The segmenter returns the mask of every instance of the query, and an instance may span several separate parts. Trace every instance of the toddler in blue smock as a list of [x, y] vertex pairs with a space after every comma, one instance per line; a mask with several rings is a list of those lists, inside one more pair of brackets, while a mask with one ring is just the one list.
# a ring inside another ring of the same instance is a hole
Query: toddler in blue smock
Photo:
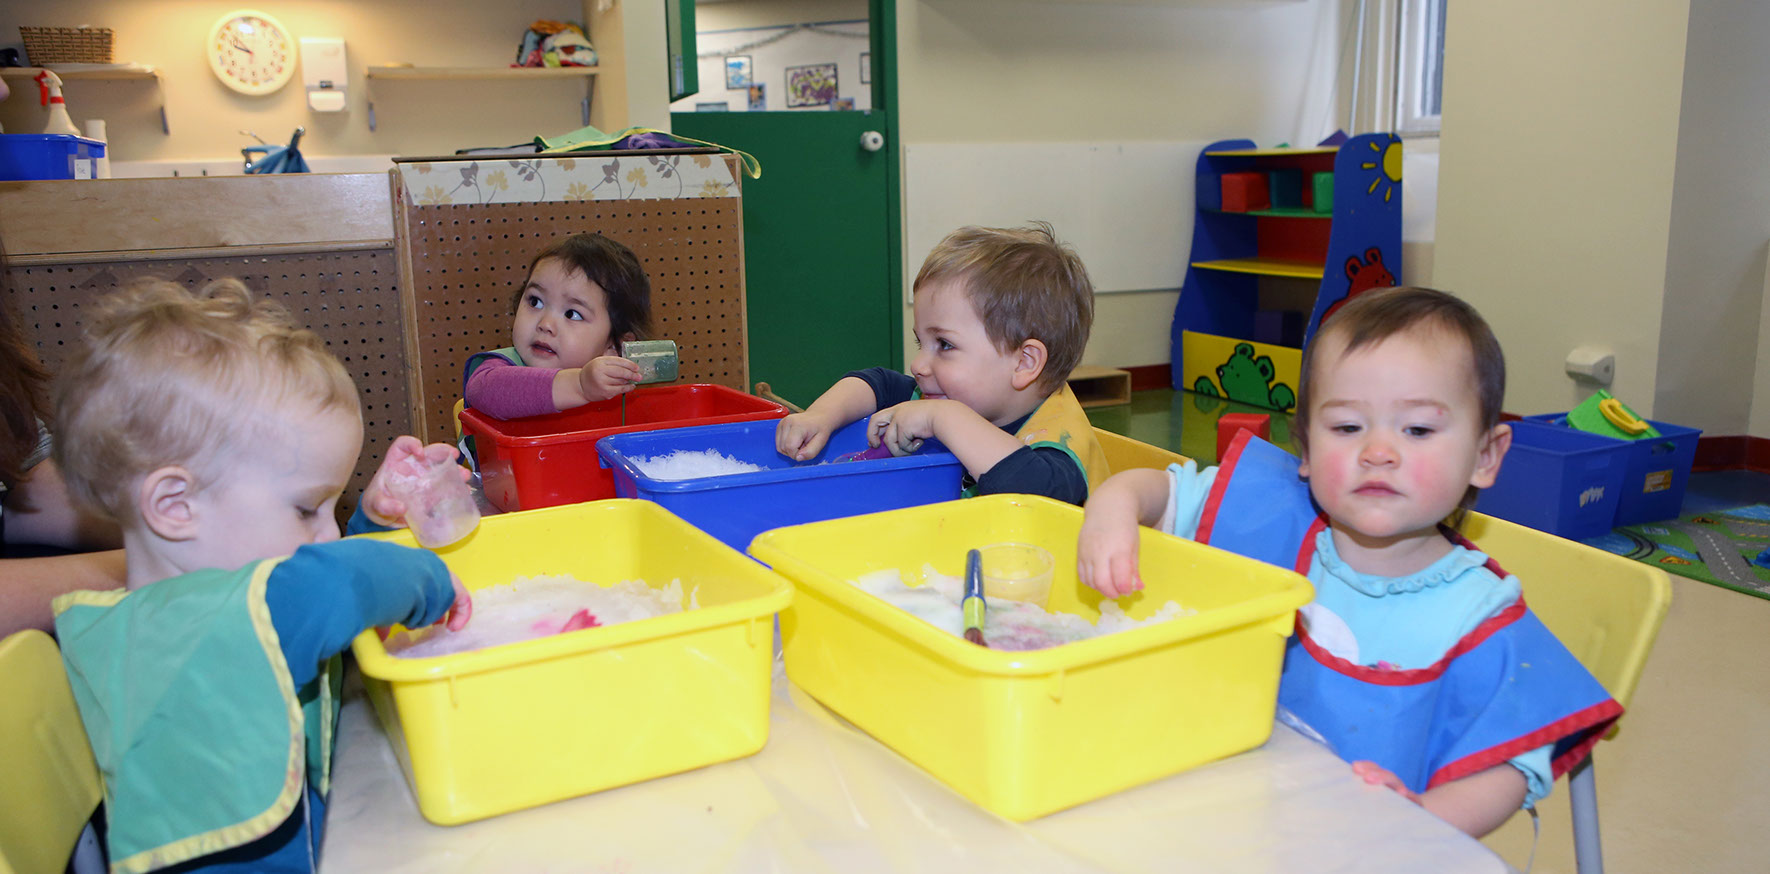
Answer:
[[1505, 368], [1498, 342], [1474, 308], [1443, 292], [1404, 287], [1367, 292], [1349, 302], [1325, 323], [1304, 353], [1294, 431], [1304, 451], [1301, 460], [1243, 431], [1216, 467], [1199, 470], [1194, 463], [1119, 473], [1089, 499], [1078, 549], [1081, 581], [1115, 599], [1140, 590], [1136, 527], [1140, 523], [1305, 573], [1316, 589], [1316, 599], [1299, 611], [1297, 633], [1288, 644], [1278, 702], [1321, 734], [1367, 781], [1388, 786], [1474, 836], [1486, 834], [1548, 793], [1553, 779], [1581, 760], [1622, 709], [1525, 607], [1519, 581], [1446, 524], [1472, 504], [1479, 489], [1493, 484], [1511, 440], [1510, 427], [1499, 422]]

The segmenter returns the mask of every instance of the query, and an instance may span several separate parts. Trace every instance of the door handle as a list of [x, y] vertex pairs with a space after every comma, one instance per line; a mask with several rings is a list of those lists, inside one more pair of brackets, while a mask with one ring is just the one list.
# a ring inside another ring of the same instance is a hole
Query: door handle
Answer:
[[871, 152], [877, 152], [884, 146], [884, 137], [879, 131], [864, 131], [860, 137], [860, 145], [862, 149]]

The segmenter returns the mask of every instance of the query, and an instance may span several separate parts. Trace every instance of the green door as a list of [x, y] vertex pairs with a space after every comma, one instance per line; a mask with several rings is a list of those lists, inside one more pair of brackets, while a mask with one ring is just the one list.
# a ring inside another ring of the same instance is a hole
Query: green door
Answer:
[[[871, 17], [873, 110], [672, 113], [674, 132], [749, 152], [761, 162], [762, 178], [742, 180], [750, 380], [769, 382], [776, 393], [802, 406], [811, 402], [846, 371], [878, 365], [902, 368], [902, 286], [897, 223], [897, 147], [889, 108], [896, 97], [892, 67], [878, 59], [894, 57], [894, 4], [889, 0], [873, 0]], [[875, 151], [863, 146], [862, 136], [870, 132], [879, 134], [883, 145]]]

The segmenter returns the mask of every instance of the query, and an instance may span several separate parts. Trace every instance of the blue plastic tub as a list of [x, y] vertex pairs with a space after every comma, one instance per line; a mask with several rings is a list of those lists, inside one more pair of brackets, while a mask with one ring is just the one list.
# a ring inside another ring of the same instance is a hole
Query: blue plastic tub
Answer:
[[[793, 462], [775, 450], [776, 420], [731, 423], [612, 435], [596, 443], [603, 464], [612, 471], [618, 497], [652, 500], [735, 549], [743, 552], [757, 533], [779, 527], [952, 500], [960, 496], [963, 469], [957, 458], [933, 442], [911, 456], [829, 464], [837, 456], [867, 448], [865, 418], [835, 432], [818, 456], [803, 462]], [[714, 450], [736, 459], [768, 468], [759, 472], [671, 481], [654, 479], [642, 473], [633, 459], [658, 457], [672, 452]]]
[[1541, 422], [1522, 419], [1512, 422], [1513, 440], [1494, 485], [1481, 491], [1475, 510], [1567, 538], [1579, 541], [1609, 533], [1614, 523], [1628, 457], [1619, 441]]
[[96, 160], [105, 156], [106, 144], [98, 140], [69, 135], [49, 134], [0, 134], [0, 181], [93, 179], [96, 174]]
[[[1595, 435], [1623, 447], [1628, 458], [1614, 524], [1620, 526], [1678, 518], [1702, 430], [1647, 419], [1662, 437], [1631, 441]], [[1530, 416], [1525, 418], [1565, 428], [1567, 413], [1563, 412]]]

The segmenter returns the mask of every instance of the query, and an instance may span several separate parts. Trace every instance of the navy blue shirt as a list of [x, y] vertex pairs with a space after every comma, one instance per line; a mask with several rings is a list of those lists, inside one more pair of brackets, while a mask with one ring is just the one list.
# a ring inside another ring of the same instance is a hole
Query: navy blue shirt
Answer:
[[[1088, 485], [1085, 473], [1070, 454], [1056, 448], [1021, 446], [974, 480], [967, 471], [963, 485], [968, 489], [975, 486], [975, 495], [1008, 493], [1040, 495], [1078, 505], [1083, 504], [1088, 496]], [[917, 387], [915, 380], [907, 375], [882, 366], [849, 372], [843, 376], [861, 379], [873, 390], [877, 411], [914, 399]], [[1033, 414], [1029, 414], [1001, 428], [1014, 436]]]

